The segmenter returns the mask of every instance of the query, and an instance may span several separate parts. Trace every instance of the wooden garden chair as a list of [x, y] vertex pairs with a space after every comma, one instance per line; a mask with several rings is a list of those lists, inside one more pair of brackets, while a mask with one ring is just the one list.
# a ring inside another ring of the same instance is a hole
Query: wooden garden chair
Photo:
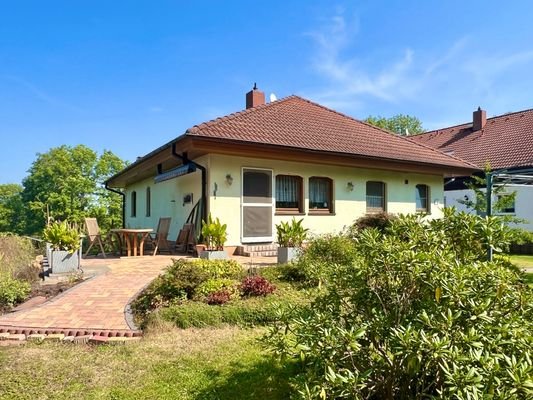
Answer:
[[172, 253], [168, 239], [167, 239], [170, 228], [171, 218], [169, 217], [162, 217], [159, 219], [158, 226], [156, 232], [149, 235], [148, 237], [148, 241], [151, 242], [154, 248], [153, 255], [155, 256], [159, 248], [165, 248], [170, 253]]
[[[87, 256], [93, 245], [98, 244], [101, 250], [103, 257], [106, 258], [106, 254], [104, 249], [103, 242], [98, 223], [96, 218], [85, 218], [85, 223], [88, 235], [89, 246], [86, 251], [85, 256]], [[107, 236], [106, 239], [107, 240]]]
[[176, 240], [175, 246], [175, 250], [180, 253], [187, 253], [189, 249], [189, 245], [191, 238], [191, 236], [194, 237], [194, 224], [190, 223], [186, 223], [180, 231]]

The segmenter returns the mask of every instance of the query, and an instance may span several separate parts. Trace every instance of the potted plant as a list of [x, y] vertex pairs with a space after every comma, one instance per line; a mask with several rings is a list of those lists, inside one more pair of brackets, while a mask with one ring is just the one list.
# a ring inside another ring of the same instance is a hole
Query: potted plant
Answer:
[[47, 255], [50, 267], [53, 273], [61, 273], [74, 271], [78, 269], [80, 265], [81, 253], [81, 238], [79, 232], [75, 227], [70, 225], [66, 222], [53, 222], [46, 227], [43, 233], [44, 240], [47, 242]]
[[303, 218], [297, 221], [294, 217], [290, 223], [283, 221], [276, 225], [278, 248], [278, 263], [281, 264], [286, 263], [296, 258], [304, 240], [307, 238], [308, 229], [303, 227]]
[[222, 224], [217, 216], [214, 220], [211, 215], [209, 214], [207, 222], [202, 220], [202, 227], [201, 232], [206, 248], [205, 250], [199, 252], [199, 257], [205, 259], [227, 259], [228, 257], [227, 253], [224, 249], [224, 245], [227, 239], [227, 224]]

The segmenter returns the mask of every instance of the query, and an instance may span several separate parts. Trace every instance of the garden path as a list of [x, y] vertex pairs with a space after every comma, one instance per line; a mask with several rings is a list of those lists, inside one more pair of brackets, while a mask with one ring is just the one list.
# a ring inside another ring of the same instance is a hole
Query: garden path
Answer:
[[[91, 258], [82, 260], [82, 268], [87, 274], [94, 276], [49, 301], [34, 307], [0, 316], [0, 332], [23, 333], [62, 333], [75, 336], [94, 334], [109, 336], [136, 336], [140, 334], [131, 319], [128, 306], [129, 301], [175, 259], [185, 257], [177, 255], [160, 255], [154, 256], [111, 258]], [[275, 257], [261, 258], [233, 257], [243, 265], [254, 265], [261, 266], [275, 263]]]

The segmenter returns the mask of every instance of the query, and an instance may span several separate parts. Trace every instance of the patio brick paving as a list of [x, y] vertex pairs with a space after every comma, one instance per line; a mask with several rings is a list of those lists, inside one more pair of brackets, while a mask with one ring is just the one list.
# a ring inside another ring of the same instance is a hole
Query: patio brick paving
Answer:
[[[88, 272], [95, 272], [95, 276], [43, 304], [30, 308], [0, 316], [0, 332], [9, 331], [13, 333], [48, 332], [59, 332], [78, 331], [78, 335], [85, 335], [84, 331], [95, 331], [99, 330], [116, 333], [134, 332], [125, 317], [125, 309], [130, 300], [134, 296], [163, 270], [167, 266], [171, 263], [171, 259], [181, 258], [183, 256], [153, 256], [98, 259], [82, 259], [82, 268]], [[244, 257], [233, 257], [246, 266], [254, 265], [261, 266], [275, 264], [275, 258], [269, 257], [264, 258], [258, 257], [252, 259]]]
[[18, 327], [29, 328], [85, 330], [131, 330], [125, 319], [125, 307], [133, 296], [153, 279], [170, 263], [172, 258], [179, 258], [179, 256], [147, 256], [115, 259], [82, 259], [82, 268], [97, 272], [100, 267], [107, 267], [95, 276], [41, 305], [28, 309], [0, 316], [0, 329], [8, 327], [14, 328]]

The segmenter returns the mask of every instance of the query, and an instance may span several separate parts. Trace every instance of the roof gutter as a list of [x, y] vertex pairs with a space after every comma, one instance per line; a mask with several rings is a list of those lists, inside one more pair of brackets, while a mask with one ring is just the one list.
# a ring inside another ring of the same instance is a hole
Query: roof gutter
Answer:
[[183, 164], [188, 163], [195, 165], [201, 172], [201, 198], [202, 202], [201, 213], [201, 220], [206, 222], [207, 218], [207, 169], [203, 166], [187, 158], [186, 153], [183, 155], [178, 154], [176, 150], [176, 141], [172, 145], [172, 155], [182, 161]]
[[125, 228], [125, 216], [126, 212], [125, 207], [125, 193], [121, 191], [114, 189], [108, 186], [108, 182], [106, 180], [105, 185], [105, 189], [106, 189], [114, 193], [121, 195], [122, 199], [122, 228]]

